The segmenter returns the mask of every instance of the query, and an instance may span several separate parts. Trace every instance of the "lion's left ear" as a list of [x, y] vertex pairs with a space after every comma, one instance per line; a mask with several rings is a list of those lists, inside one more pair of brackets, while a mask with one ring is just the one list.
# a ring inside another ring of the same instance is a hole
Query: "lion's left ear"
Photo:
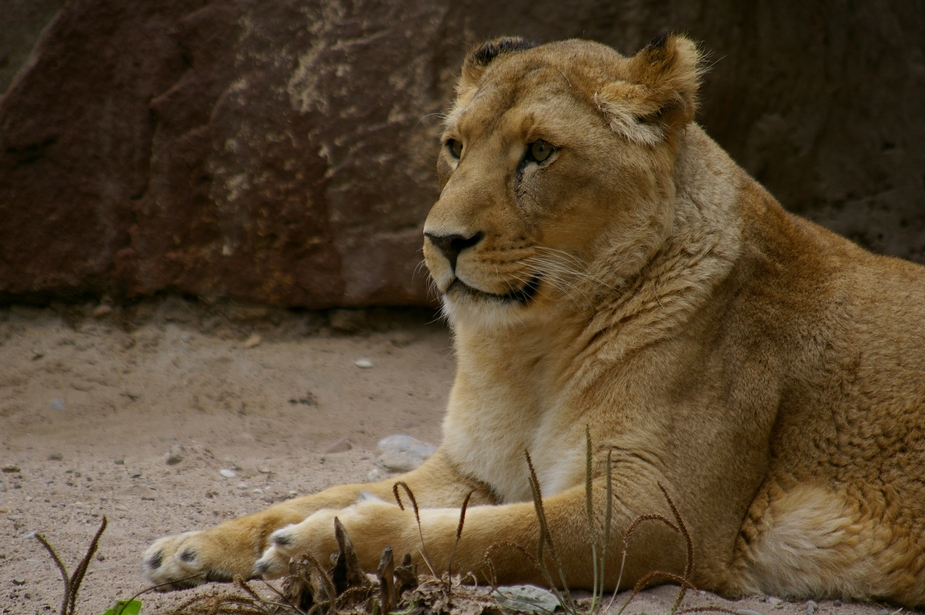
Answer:
[[692, 121], [696, 111], [696, 98], [703, 70], [701, 63], [701, 54], [694, 43], [684, 36], [663, 34], [655, 39], [626, 62], [625, 69], [626, 79], [606, 85], [599, 94], [597, 105], [608, 115], [612, 129], [623, 133], [632, 140], [653, 145], [663, 140], [671, 130], [676, 129]]

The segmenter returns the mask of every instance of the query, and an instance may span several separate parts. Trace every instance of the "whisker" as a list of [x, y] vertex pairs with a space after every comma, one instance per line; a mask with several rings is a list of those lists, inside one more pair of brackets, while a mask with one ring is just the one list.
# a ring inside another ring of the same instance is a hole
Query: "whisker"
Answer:
[[412, 282], [414, 282], [417, 276], [421, 270], [426, 268], [426, 261], [422, 259], [422, 260], [418, 262], [414, 269], [412, 273]]

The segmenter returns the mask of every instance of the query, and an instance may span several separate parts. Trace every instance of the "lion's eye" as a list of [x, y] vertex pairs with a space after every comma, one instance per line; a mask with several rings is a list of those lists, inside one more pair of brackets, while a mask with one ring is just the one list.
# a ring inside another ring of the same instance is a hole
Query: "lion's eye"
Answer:
[[542, 140], [538, 140], [527, 145], [527, 158], [532, 161], [541, 162], [545, 161], [555, 149], [547, 142]]
[[462, 143], [454, 139], [449, 139], [446, 143], [446, 147], [450, 153], [454, 158], [459, 159], [462, 153], [463, 147]]

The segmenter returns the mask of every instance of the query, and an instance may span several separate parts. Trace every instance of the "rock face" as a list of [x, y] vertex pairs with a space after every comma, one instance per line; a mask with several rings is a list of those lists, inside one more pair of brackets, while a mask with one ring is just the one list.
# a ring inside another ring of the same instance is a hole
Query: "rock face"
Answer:
[[67, 299], [104, 294], [123, 299], [167, 292], [314, 308], [427, 303], [426, 274], [419, 271], [422, 220], [438, 193], [433, 171], [442, 110], [450, 99], [457, 69], [468, 46], [491, 36], [512, 32], [542, 41], [575, 36], [597, 39], [630, 54], [664, 28], [686, 31], [712, 51], [713, 67], [705, 82], [699, 119], [711, 134], [790, 209], [817, 220], [875, 250], [925, 261], [925, 63], [925, 8], [919, 3], [866, 2], [850, 8], [835, 0], [749, 4], [731, 1], [647, 3], [640, 0], [524, 1], [274, 0], [157, 0], [129, 4], [115, 0], [71, 0], [56, 14], [0, 102], [0, 301]]

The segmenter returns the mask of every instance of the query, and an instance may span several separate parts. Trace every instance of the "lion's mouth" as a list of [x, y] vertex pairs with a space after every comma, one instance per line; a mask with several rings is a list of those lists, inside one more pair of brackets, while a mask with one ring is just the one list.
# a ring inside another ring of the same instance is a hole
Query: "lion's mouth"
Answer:
[[446, 294], [448, 294], [452, 289], [456, 288], [465, 293], [479, 297], [484, 297], [507, 303], [518, 303], [522, 305], [528, 304], [535, 296], [538, 290], [542, 276], [539, 274], [532, 278], [522, 287], [518, 289], [514, 289], [504, 294], [499, 294], [491, 293], [474, 288], [466, 284], [457, 277], [453, 281], [447, 289]]

